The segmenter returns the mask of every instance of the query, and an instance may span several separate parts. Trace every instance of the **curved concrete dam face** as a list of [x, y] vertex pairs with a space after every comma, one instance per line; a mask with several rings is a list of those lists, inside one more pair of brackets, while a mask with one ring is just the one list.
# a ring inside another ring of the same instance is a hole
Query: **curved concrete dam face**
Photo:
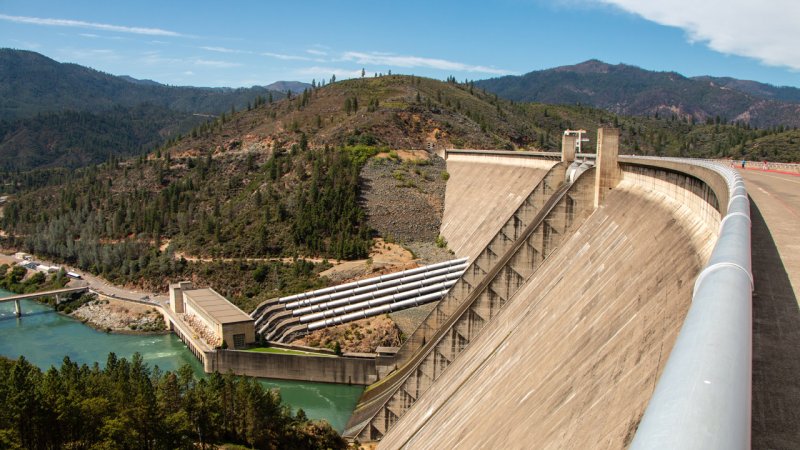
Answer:
[[514, 299], [398, 421], [380, 443], [380, 448], [440, 449], [445, 448], [624, 448], [629, 444], [680, 329], [691, 300], [693, 284], [716, 240], [715, 223], [690, 208], [692, 201], [676, 201], [656, 189], [645, 189], [627, 174], [619, 186], [610, 192], [603, 203], [521, 288]]
[[447, 154], [447, 170], [450, 176], [447, 183], [445, 197], [445, 205], [440, 233], [448, 241], [448, 247], [459, 257], [468, 257], [471, 262], [486, 246], [512, 214], [528, 196], [548, 171], [557, 162], [530, 158], [459, 154]]

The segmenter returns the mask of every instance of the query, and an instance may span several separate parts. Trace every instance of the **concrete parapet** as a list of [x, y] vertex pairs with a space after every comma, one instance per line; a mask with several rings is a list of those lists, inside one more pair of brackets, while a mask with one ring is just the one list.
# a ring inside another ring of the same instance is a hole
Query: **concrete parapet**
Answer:
[[614, 189], [620, 180], [621, 176], [618, 164], [619, 130], [612, 128], [600, 128], [597, 133], [596, 172], [594, 203], [594, 208], [598, 207], [609, 190]]
[[447, 162], [460, 161], [476, 163], [486, 163], [510, 166], [519, 167], [527, 167], [548, 170], [556, 161], [547, 159], [534, 157], [523, 152], [497, 152], [487, 151], [482, 153], [475, 152], [469, 153], [460, 153], [452, 152], [448, 153]]

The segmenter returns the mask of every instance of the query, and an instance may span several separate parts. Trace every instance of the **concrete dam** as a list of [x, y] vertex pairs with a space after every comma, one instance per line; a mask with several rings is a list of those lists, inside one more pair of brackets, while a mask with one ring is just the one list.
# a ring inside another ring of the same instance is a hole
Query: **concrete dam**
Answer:
[[[714, 163], [691, 163], [681, 160], [618, 157], [618, 134], [612, 129], [599, 130], [597, 155], [574, 155], [575, 137], [565, 135], [561, 154], [533, 155], [454, 151], [447, 155], [448, 182], [442, 232], [457, 257], [468, 257], [469, 264], [462, 276], [397, 352], [377, 359], [378, 381], [367, 388], [345, 430], [345, 436], [385, 448], [750, 448], [750, 299], [753, 279], [750, 270], [749, 204], [742, 180], [732, 170]], [[720, 295], [733, 306], [718, 310]]]

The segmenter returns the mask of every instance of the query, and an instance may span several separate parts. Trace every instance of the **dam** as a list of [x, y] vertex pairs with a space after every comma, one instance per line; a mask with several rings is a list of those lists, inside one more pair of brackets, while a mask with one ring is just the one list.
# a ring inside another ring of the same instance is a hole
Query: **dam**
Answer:
[[[344, 433], [360, 442], [379, 442], [379, 448], [749, 448], [751, 439], [751, 291], [749, 202], [742, 178], [730, 168], [715, 162], [619, 156], [617, 130], [600, 129], [596, 155], [574, 155], [574, 141], [565, 135], [560, 161], [540, 157], [528, 166], [528, 188], [494, 192], [495, 202], [482, 200], [472, 179], [488, 172], [484, 167], [451, 188], [463, 195], [445, 201], [462, 203], [459, 211], [446, 211], [441, 230], [458, 256], [468, 257], [471, 265], [395, 355], [377, 361], [379, 380], [367, 387]], [[490, 164], [491, 152], [481, 155], [455, 151], [447, 159], [452, 182], [471, 169], [470, 164]], [[518, 179], [496, 175], [483, 179], [487, 182]]]

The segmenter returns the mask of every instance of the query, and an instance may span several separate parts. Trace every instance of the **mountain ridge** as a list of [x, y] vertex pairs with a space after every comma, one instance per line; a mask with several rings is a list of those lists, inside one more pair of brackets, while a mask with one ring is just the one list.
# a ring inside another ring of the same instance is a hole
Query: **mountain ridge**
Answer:
[[726, 77], [686, 77], [674, 71], [660, 72], [646, 70], [633, 65], [621, 64], [614, 65], [593, 59], [577, 64], [530, 72], [519, 76], [513, 75], [476, 81], [475, 85], [502, 97], [516, 101], [527, 101], [556, 104], [577, 104], [593, 106], [618, 114], [645, 116], [664, 114], [704, 121], [718, 117], [731, 121], [740, 121], [760, 128], [780, 125], [800, 126], [800, 89], [785, 86], [779, 87], [757, 82]]

